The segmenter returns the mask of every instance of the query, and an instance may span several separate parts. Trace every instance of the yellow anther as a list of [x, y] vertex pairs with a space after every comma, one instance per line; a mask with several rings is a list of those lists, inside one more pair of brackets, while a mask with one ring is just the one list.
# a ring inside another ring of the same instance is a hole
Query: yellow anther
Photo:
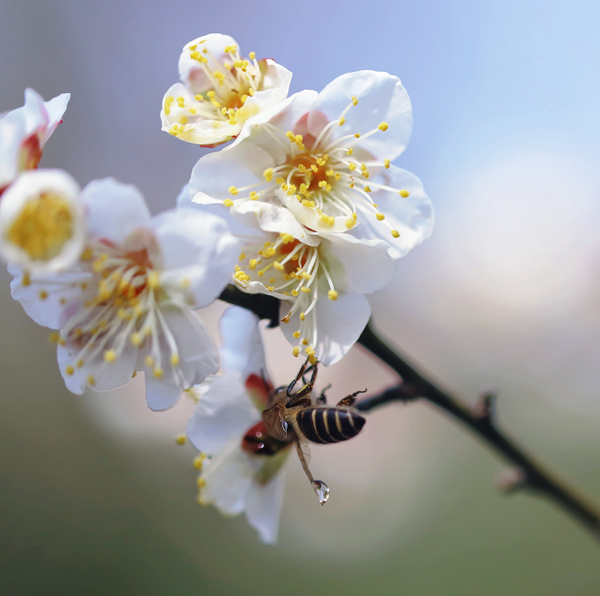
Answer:
[[383, 122], [379, 124], [378, 129], [381, 131], [387, 131], [389, 127], [388, 123], [384, 122]]
[[178, 366], [180, 362], [180, 357], [178, 353], [172, 353], [170, 357], [170, 362], [173, 367]]
[[67, 365], [65, 369], [65, 373], [70, 376], [74, 374], [74, 367], [71, 365]]
[[180, 108], [183, 108], [185, 104], [185, 100], [183, 96], [179, 96], [177, 99], [177, 103]]
[[252, 60], [254, 60], [256, 55], [255, 52], [250, 52], [249, 54], [249, 58]]
[[354, 106], [358, 105], [358, 101], [357, 97], [353, 96], [352, 99], [352, 103]]
[[380, 221], [383, 221], [385, 219], [385, 215], [381, 213], [376, 213], [376, 219]]
[[280, 236], [282, 240], [283, 244], [287, 244], [292, 242], [294, 241], [294, 237], [290, 234], [282, 233]]
[[41, 301], [42, 300], [46, 300], [48, 297], [48, 292], [45, 290], [40, 290], [38, 295]]
[[303, 312], [301, 313], [300, 313], [299, 317], [301, 321], [304, 321], [305, 319], [305, 313]]
[[298, 357], [300, 352], [300, 350], [298, 346], [297, 346], [293, 348], [292, 353], [294, 357]]
[[94, 377], [91, 374], [87, 376], [87, 384], [91, 386], [94, 386], [96, 382]]
[[194, 469], [195, 467], [198, 471], [199, 470], [203, 467], [203, 464], [206, 458], [206, 454], [202, 453], [200, 454], [194, 458], [193, 463]]
[[31, 283], [31, 281], [29, 273], [25, 272], [24, 271], [21, 282], [24, 287], [26, 287], [30, 285]]
[[328, 293], [328, 298], [331, 300], [337, 300], [338, 296], [338, 295], [337, 291], [333, 290], [329, 290]]
[[390, 165], [390, 160], [388, 159], [384, 159], [384, 167], [387, 169], [389, 169]]
[[400, 235], [399, 231], [397, 230], [391, 230], [391, 234], [394, 238], [398, 238]]
[[246, 254], [244, 253], [240, 253], [239, 258], [240, 261], [242, 261], [246, 258]]
[[189, 50], [192, 51], [196, 50], [197, 46], [197, 44], [192, 44], [194, 45], [189, 46]]
[[354, 136], [356, 138], [360, 138], [361, 134], [359, 133], [355, 133]]
[[339, 119], [339, 126], [342, 126], [346, 121], [344, 117], [343, 117]]
[[257, 264], [257, 260], [255, 259], [251, 259], [249, 262], [249, 266], [251, 270], [253, 270], [255, 269]]
[[294, 297], [297, 297], [299, 293], [296, 289], [295, 289], [291, 291], [291, 295]]
[[273, 264], [274, 268], [279, 271], [283, 271], [284, 267], [280, 262], [276, 261]]
[[300, 336], [300, 331], [295, 331], [293, 334], [293, 335], [297, 340]]
[[252, 96], [254, 95], [254, 89], [250, 88], [248, 90], [249, 95]]
[[351, 229], [356, 225], [356, 221], [352, 218], [348, 218], [345, 223], [346, 228], [350, 230]]
[[196, 94], [194, 97], [194, 98], [196, 101], [201, 102], [205, 100], [205, 98], [201, 95], [203, 94]]
[[318, 173], [319, 172], [319, 168], [315, 164], [311, 164], [311, 169], [314, 173]]
[[142, 336], [139, 333], [135, 332], [131, 334], [130, 339], [131, 343], [135, 346], [137, 347], [141, 344], [143, 340]]
[[286, 183], [284, 183], [280, 185], [281, 190], [286, 191], [287, 191], [289, 187], [288, 186]]
[[259, 195], [257, 192], [253, 191], [250, 192], [250, 196], [249, 198], [254, 201], [259, 199]]
[[266, 181], [269, 182], [272, 180], [273, 174], [273, 168], [271, 167], [269, 168], [268, 168], [263, 171], [263, 175]]
[[84, 364], [84, 360], [83, 358], [79, 358], [76, 363], [77, 368], [81, 368]]
[[153, 371], [153, 376], [158, 379], [160, 379], [164, 376], [164, 372], [162, 368], [159, 367], [155, 367]]
[[226, 199], [223, 201], [223, 205], [229, 208], [230, 206], [231, 208], [234, 204], [234, 203], [231, 199]]
[[147, 279], [148, 287], [151, 289], [156, 289], [159, 285], [159, 281], [160, 277], [158, 272], [156, 271], [152, 271], [148, 274]]
[[111, 349], [109, 349], [104, 352], [104, 360], [107, 362], [111, 363], [115, 361], [117, 357], [115, 350]]
[[238, 194], [239, 191], [238, 190], [235, 186], [231, 185], [228, 190], [230, 194], [234, 196]]
[[186, 444], [187, 442], [187, 437], [183, 432], [175, 437], [175, 441], [177, 445], [181, 446]]
[[191, 51], [190, 54], [190, 58], [193, 60], [197, 60], [200, 55], [201, 54], [197, 51]]
[[353, 171], [356, 170], [356, 163], [352, 162], [348, 165], [349, 170]]
[[314, 354], [314, 353], [308, 355], [308, 359], [310, 364], [312, 365], [316, 365], [317, 364], [317, 360]]
[[402, 198], [406, 198], [411, 194], [406, 190], [404, 189], [399, 191], [400, 196], [404, 197]]
[[301, 290], [304, 293], [311, 293], [311, 289], [307, 287], [302, 287]]
[[[202, 477], [198, 477], [196, 482], [199, 489], [202, 489], [205, 485], [206, 483], [204, 478]], [[198, 501], [201, 504], [205, 504], [199, 496]]]
[[153, 357], [149, 355], [148, 354], [145, 358], [145, 363], [148, 368], [149, 368], [153, 367], [154, 363], [155, 362]]
[[60, 334], [57, 332], [53, 332], [49, 334], [49, 338], [50, 342], [58, 344], [60, 339]]

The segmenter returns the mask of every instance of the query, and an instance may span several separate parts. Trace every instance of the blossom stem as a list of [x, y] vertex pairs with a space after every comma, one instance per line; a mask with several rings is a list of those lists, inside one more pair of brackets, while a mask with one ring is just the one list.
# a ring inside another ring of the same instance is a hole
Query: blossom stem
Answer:
[[455, 397], [427, 379], [377, 335], [370, 323], [360, 337], [359, 343], [397, 372], [402, 379], [402, 383], [381, 393], [358, 402], [356, 407], [361, 411], [370, 411], [377, 407], [398, 401], [411, 401], [421, 398], [432, 403], [463, 423], [517, 469], [518, 473], [512, 486], [505, 488], [510, 489], [523, 488], [545, 496], [577, 519], [593, 534], [596, 539], [600, 539], [600, 512], [572, 490], [552, 475], [526, 453], [515, 442], [499, 429], [493, 415], [493, 395], [489, 394], [482, 396], [481, 402], [474, 408], [468, 407]]

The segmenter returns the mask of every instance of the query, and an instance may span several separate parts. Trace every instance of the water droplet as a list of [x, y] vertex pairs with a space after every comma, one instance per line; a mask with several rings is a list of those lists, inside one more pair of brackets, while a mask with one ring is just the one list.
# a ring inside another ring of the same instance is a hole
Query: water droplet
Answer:
[[326, 483], [322, 481], [318, 480], [314, 480], [312, 483], [313, 488], [319, 499], [321, 505], [325, 504], [329, 498], [330, 490]]

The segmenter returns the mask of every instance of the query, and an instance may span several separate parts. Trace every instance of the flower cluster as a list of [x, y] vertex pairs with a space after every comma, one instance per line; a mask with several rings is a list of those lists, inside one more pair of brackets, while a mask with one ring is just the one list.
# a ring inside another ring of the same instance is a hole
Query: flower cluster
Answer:
[[[162, 98], [161, 128], [177, 139], [207, 147], [231, 144], [198, 160], [173, 209], [152, 217], [138, 189], [110, 179], [92, 181], [82, 190], [66, 171], [37, 169], [45, 143], [62, 119], [69, 97], [67, 93], [46, 102], [33, 90], [26, 90], [25, 105], [0, 117], [0, 252], [13, 276], [12, 293], [35, 322], [52, 330], [60, 371], [69, 390], [80, 395], [87, 387], [102, 391], [122, 385], [138, 372], [145, 374], [148, 405], [155, 410], [170, 409], [184, 392], [198, 400], [187, 434], [198, 451], [200, 503], [213, 503], [228, 515], [244, 512], [265, 542], [275, 542], [283, 487], [282, 466], [295, 443], [304, 469], [323, 504], [329, 489], [310, 474], [304, 441], [335, 442], [357, 435], [365, 420], [352, 412], [353, 395], [331, 408], [311, 394], [318, 364], [331, 365], [341, 360], [361, 335], [372, 313], [367, 295], [386, 287], [394, 275], [396, 261], [432, 233], [432, 207], [419, 179], [392, 163], [406, 147], [413, 123], [409, 96], [398, 78], [383, 72], [361, 71], [340, 76], [319, 92], [306, 90], [287, 97], [292, 74], [275, 61], [242, 54], [233, 38], [213, 33], [186, 43], [179, 60], [179, 79]], [[296, 380], [301, 389], [274, 390], [267, 374], [257, 317], [236, 307], [228, 310], [222, 318], [221, 375], [217, 348], [195, 311], [215, 301], [228, 283], [242, 292], [269, 295], [280, 300], [280, 327], [291, 346], [290, 355], [307, 360]], [[311, 414], [302, 417], [313, 431], [305, 433], [294, 417], [308, 408]]]

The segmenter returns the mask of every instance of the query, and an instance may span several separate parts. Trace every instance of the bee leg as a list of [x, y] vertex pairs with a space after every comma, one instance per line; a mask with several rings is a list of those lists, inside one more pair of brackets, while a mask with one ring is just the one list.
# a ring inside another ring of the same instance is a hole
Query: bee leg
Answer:
[[323, 481], [317, 480], [313, 477], [308, 465], [303, 448], [300, 442], [296, 441], [297, 452], [303, 469], [309, 480], [318, 498], [321, 505], [324, 505], [327, 501], [329, 497], [329, 488]]
[[302, 366], [297, 376], [289, 385], [286, 393], [288, 397], [291, 397], [295, 386], [305, 373], [309, 362], [309, 361], [308, 357], [307, 359]]
[[294, 399], [302, 397], [306, 395], [312, 391], [317, 378], [318, 368], [316, 363], [313, 368], [311, 377], [309, 382], [307, 383], [295, 394]]
[[367, 391], [367, 389], [363, 390], [360, 390], [353, 393], [344, 398], [338, 402], [337, 407], [352, 407], [356, 401], [356, 396]]
[[332, 387], [331, 383], [324, 388], [319, 396], [316, 400], [317, 405], [326, 405], [327, 401], [325, 393], [327, 391]]

